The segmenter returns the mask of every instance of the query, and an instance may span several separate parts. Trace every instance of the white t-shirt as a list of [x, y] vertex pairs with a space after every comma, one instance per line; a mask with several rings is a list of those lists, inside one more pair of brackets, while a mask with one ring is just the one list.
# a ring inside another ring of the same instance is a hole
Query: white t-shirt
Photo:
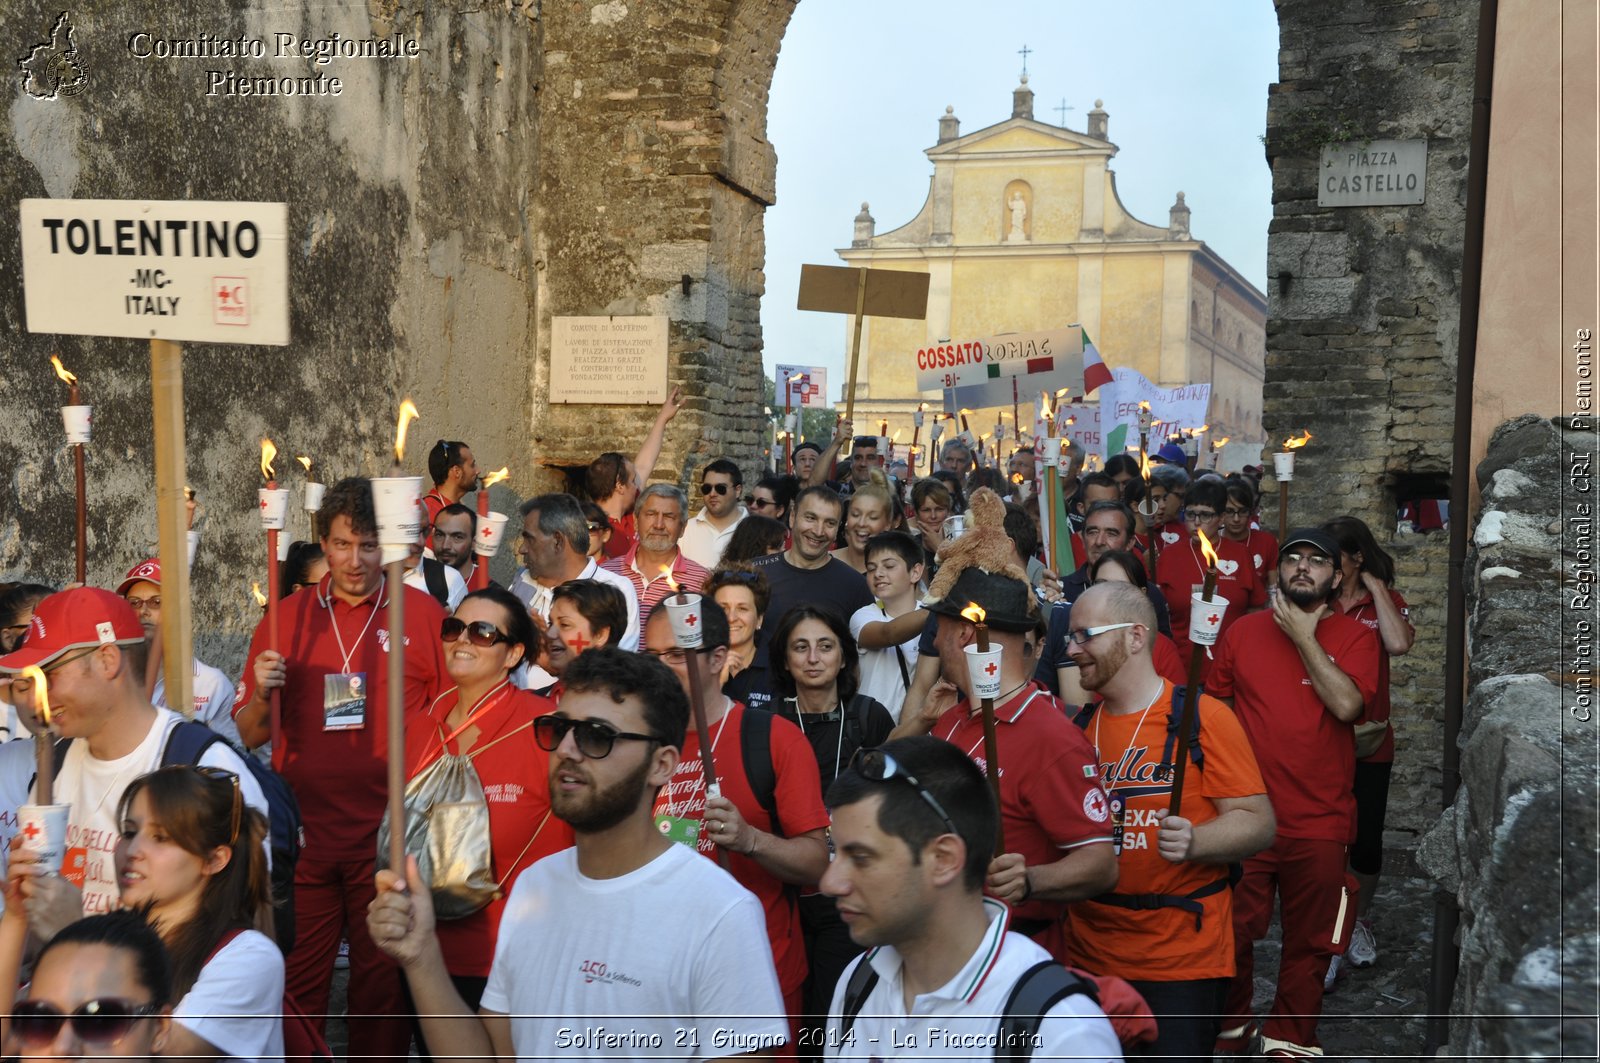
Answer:
[[569, 1060], [581, 1058], [711, 1059], [771, 1047], [789, 1040], [788, 1025], [759, 901], [716, 864], [676, 843], [644, 867], [615, 879], [595, 880], [579, 874], [575, 847], [542, 859], [519, 875], [506, 905], [481, 1007], [510, 1016], [513, 1045], [518, 1060]]
[[683, 555], [708, 569], [714, 569], [720, 561], [727, 546], [738, 526], [748, 515], [748, 510], [740, 505], [736, 517], [727, 527], [719, 529], [711, 523], [704, 507], [687, 522], [677, 545]]
[[202, 969], [196, 982], [173, 1010], [174, 1021], [231, 1057], [249, 1061], [281, 1058], [283, 1054], [282, 1013], [285, 978], [284, 957], [273, 940], [254, 930], [243, 931], [224, 946]]
[[[243, 749], [244, 745], [232, 717], [232, 709], [235, 702], [236, 686], [222, 671], [195, 658], [193, 673], [193, 711], [190, 718], [207, 726], [239, 749]], [[158, 676], [151, 702], [158, 708], [170, 708], [165, 698], [165, 672]]]
[[[85, 740], [72, 741], [55, 782], [54, 795], [57, 801], [70, 804], [66, 855], [61, 874], [83, 891], [85, 916], [115, 910], [120, 904], [114, 869], [114, 849], [121, 830], [115, 817], [123, 790], [136, 778], [159, 767], [169, 732], [182, 718], [170, 709], [158, 709], [150, 730], [135, 751], [110, 762], [90, 757]], [[200, 758], [200, 764], [238, 773], [245, 803], [268, 816], [268, 806], [262, 791], [235, 750], [220, 742], [212, 744]], [[14, 792], [18, 776], [25, 788], [34, 772], [34, 759], [0, 760], [0, 794]]]
[[[447, 591], [447, 602], [442, 603], [451, 614], [470, 591], [465, 579], [456, 567], [440, 563]], [[428, 585], [420, 563], [417, 567], [409, 571], [403, 579], [406, 584], [431, 595], [431, 590]]]
[[[838, 981], [829, 1010], [825, 1052], [826, 1060], [905, 1058], [993, 1059], [997, 1029], [1014, 985], [1023, 973], [1051, 955], [1029, 938], [1006, 930], [1009, 920], [1004, 904], [985, 898], [984, 906], [990, 925], [973, 956], [945, 986], [915, 997], [909, 1015], [904, 1003], [903, 958], [891, 945], [875, 948], [852, 961]], [[1088, 995], [1076, 994], [1066, 997], [1048, 1011], [1038, 1027], [1033, 1059], [1074, 1059], [1091, 1063], [1122, 1063], [1122, 1049], [1108, 1018]], [[847, 1034], [842, 1032], [843, 998], [851, 976], [859, 963], [870, 962], [879, 977]]]
[[[878, 649], [860, 649], [860, 693], [871, 697], [886, 707], [898, 723], [907, 688], [895, 647], [885, 647]], [[870, 623], [887, 621], [892, 618], [875, 602], [856, 611], [850, 618], [849, 627], [852, 637], [859, 643], [862, 631]], [[915, 676], [918, 659], [918, 650], [921, 633], [920, 628], [917, 633], [899, 645], [898, 649], [905, 666], [905, 676]]]

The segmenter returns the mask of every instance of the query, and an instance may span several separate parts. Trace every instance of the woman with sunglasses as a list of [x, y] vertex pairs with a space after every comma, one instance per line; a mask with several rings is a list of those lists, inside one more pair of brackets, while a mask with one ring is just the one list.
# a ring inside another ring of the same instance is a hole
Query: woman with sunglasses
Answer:
[[842, 532], [843, 545], [832, 551], [832, 555], [864, 575], [866, 571], [865, 545], [868, 539], [895, 526], [896, 508], [892, 494], [881, 471], [873, 470], [871, 482], [856, 489], [846, 502], [847, 512]]
[[584, 500], [580, 505], [588, 528], [590, 541], [587, 556], [593, 557], [603, 562], [606, 558], [604, 551], [612, 533], [612, 527], [609, 518], [603, 509], [592, 501]]
[[408, 777], [419, 775], [445, 752], [470, 758], [488, 798], [492, 872], [502, 894], [483, 909], [465, 918], [439, 922], [437, 932], [447, 971], [463, 999], [475, 1011], [487, 981], [505, 896], [517, 874], [538, 859], [573, 845], [571, 829], [551, 815], [546, 753], [534, 742], [533, 721], [555, 710], [554, 702], [512, 685], [509, 676], [523, 659], [537, 652], [537, 633], [526, 609], [509, 591], [494, 586], [470, 593], [441, 627], [446, 669], [455, 686], [441, 694], [420, 718], [406, 725]]
[[[1227, 601], [1218, 638], [1245, 614], [1266, 606], [1267, 589], [1244, 545], [1221, 537], [1222, 512], [1227, 496], [1223, 483], [1208, 479], [1191, 482], [1185, 495], [1184, 514], [1188, 537], [1176, 544], [1162, 546], [1157, 564], [1156, 583], [1169, 604], [1172, 636], [1182, 659], [1188, 661], [1191, 647], [1188, 637], [1191, 598], [1202, 590], [1208, 566], [1202, 551], [1202, 533], [1218, 555], [1216, 593]], [[1202, 680], [1207, 673], [1211, 657], [1202, 655]]]
[[[159, 935], [138, 912], [122, 911], [85, 918], [69, 925], [41, 948], [24, 996], [3, 1013], [5, 1051], [9, 1057], [24, 1059], [157, 1058], [174, 1046], [172, 1014], [173, 984], [167, 951]], [[0, 984], [16, 986], [26, 925], [21, 920], [0, 923]]]
[[1253, 484], [1247, 479], [1236, 474], [1225, 479], [1226, 498], [1222, 526], [1224, 539], [1242, 544], [1251, 558], [1255, 568], [1264, 578], [1269, 590], [1278, 586], [1278, 543], [1275, 534], [1253, 526], [1260, 498]]
[[790, 507], [798, 493], [799, 481], [793, 476], [782, 476], [769, 474], [762, 477], [744, 498], [744, 502], [750, 513], [788, 523]]
[[703, 589], [726, 612], [729, 628], [728, 659], [722, 674], [722, 691], [725, 695], [750, 707], [768, 709], [773, 699], [772, 677], [766, 653], [761, 652], [757, 639], [770, 599], [770, 589], [764, 574], [745, 565], [723, 565], [716, 569]]
[[[24, 641], [35, 609], [39, 602], [54, 592], [50, 587], [32, 583], [20, 583], [11, 586], [0, 598], [0, 654], [10, 654]], [[0, 710], [5, 716], [0, 725], [0, 743], [23, 737], [24, 729], [11, 698], [9, 677], [0, 677]]]

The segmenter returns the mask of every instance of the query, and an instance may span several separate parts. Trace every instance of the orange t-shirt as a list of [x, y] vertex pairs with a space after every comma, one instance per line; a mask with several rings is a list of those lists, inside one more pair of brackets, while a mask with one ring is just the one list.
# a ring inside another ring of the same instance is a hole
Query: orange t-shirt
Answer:
[[[1068, 905], [1069, 963], [1095, 973], [1156, 982], [1231, 977], [1235, 974], [1231, 889], [1225, 889], [1197, 901], [1204, 907], [1201, 928], [1197, 934], [1194, 914], [1174, 907], [1137, 911], [1087, 900]], [[1170, 804], [1171, 778], [1153, 779], [1164, 752], [1174, 687], [1166, 682], [1148, 713], [1110, 714], [1102, 705], [1088, 724], [1085, 732], [1096, 748], [1105, 790], [1126, 800], [1116, 893], [1187, 895], [1227, 874], [1225, 866], [1187, 862], [1171, 863], [1158, 852], [1159, 821], [1155, 814]], [[1203, 771], [1191, 761], [1186, 770], [1182, 814], [1198, 827], [1218, 817], [1213, 801], [1267, 793], [1245, 732], [1227, 705], [1202, 694], [1200, 701], [1200, 738], [1204, 759]]]

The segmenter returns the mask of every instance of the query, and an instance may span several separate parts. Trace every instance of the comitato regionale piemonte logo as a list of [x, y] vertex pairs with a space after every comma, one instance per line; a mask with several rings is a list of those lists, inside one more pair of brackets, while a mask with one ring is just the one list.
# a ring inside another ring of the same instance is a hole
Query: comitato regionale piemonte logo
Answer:
[[88, 84], [88, 75], [74, 42], [74, 29], [68, 12], [63, 11], [54, 22], [47, 40], [35, 43], [19, 61], [25, 93], [36, 99], [49, 100], [77, 95]]

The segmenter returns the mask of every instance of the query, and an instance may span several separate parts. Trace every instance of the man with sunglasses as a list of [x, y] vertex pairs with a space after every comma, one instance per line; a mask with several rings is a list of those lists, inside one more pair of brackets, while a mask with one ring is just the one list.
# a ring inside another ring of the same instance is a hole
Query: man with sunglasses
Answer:
[[[893, 1052], [911, 1058], [998, 1059], [994, 1039], [1022, 976], [1051, 958], [1044, 948], [1015, 931], [1006, 905], [983, 894], [1000, 817], [982, 771], [957, 748], [927, 737], [912, 737], [860, 752], [827, 794], [837, 855], [822, 878], [821, 889], [834, 899], [855, 943], [870, 950], [852, 962], [834, 991], [825, 1044], [827, 1060], [885, 1058]], [[1031, 1055], [1043, 1059], [1122, 1060], [1117, 1036], [1092, 996], [1072, 991], [1039, 1015]]]
[[652, 812], [657, 794], [674, 775], [688, 727], [689, 705], [674, 676], [658, 662], [608, 647], [581, 655], [565, 672], [566, 689], [557, 712], [535, 720], [535, 739], [550, 754], [548, 766], [552, 812], [573, 828], [575, 846], [536, 862], [518, 878], [508, 898], [482, 1003], [474, 1017], [449, 979], [437, 942], [429, 890], [411, 862], [405, 883], [388, 869], [377, 875], [378, 895], [367, 914], [372, 937], [404, 966], [428, 1050], [439, 1063], [528, 1058], [705, 1058], [737, 1054], [765, 1055], [789, 1037], [758, 901], [723, 870], [658, 831]]
[[683, 491], [673, 484], [657, 483], [646, 487], [639, 497], [635, 510], [637, 541], [627, 553], [604, 563], [601, 571], [615, 574], [629, 581], [636, 595], [639, 615], [648, 616], [657, 604], [677, 588], [697, 593], [710, 575], [708, 569], [687, 556], [679, 544], [684, 531], [687, 500]]
[[717, 566], [736, 528], [749, 512], [739, 502], [739, 494], [743, 486], [742, 475], [737, 464], [727, 458], [718, 458], [707, 465], [702, 472], [699, 488], [703, 501], [702, 509], [687, 523], [678, 546], [686, 556], [708, 570]]
[[1267, 933], [1275, 892], [1281, 905], [1282, 951], [1275, 999], [1260, 1033], [1265, 1056], [1320, 1055], [1316, 1030], [1322, 1004], [1324, 973], [1347, 946], [1357, 908], [1356, 881], [1347, 871], [1347, 851], [1356, 829], [1354, 727], [1376, 700], [1380, 647], [1374, 630], [1329, 606], [1340, 585], [1340, 547], [1332, 535], [1316, 527], [1291, 531], [1279, 548], [1279, 591], [1271, 609], [1246, 616], [1220, 636], [1207, 688], [1214, 696], [1230, 702], [1252, 744], [1278, 821], [1274, 845], [1246, 860], [1234, 894], [1235, 975], [1230, 988], [1218, 1050], [1243, 1051], [1258, 1026], [1253, 1015], [1253, 943]]
[[1068, 646], [1082, 686], [1100, 697], [1076, 718], [1096, 749], [1101, 779], [1111, 805], [1113, 845], [1118, 855], [1119, 876], [1115, 890], [1067, 907], [1067, 953], [1074, 967], [1127, 979], [1145, 998], [1159, 1024], [1151, 1055], [1186, 1060], [1209, 1060], [1220, 1026], [1224, 997], [1235, 968], [1229, 865], [1268, 846], [1273, 838], [1274, 814], [1249, 743], [1234, 715], [1213, 698], [1201, 696], [1197, 726], [1199, 756], [1189, 755], [1179, 816], [1170, 814], [1178, 718], [1174, 686], [1157, 673], [1151, 657], [1155, 616], [1144, 593], [1131, 583], [1113, 582], [1090, 587], [1074, 604]]
[[[22, 886], [33, 928], [45, 938], [82, 916], [112, 911], [120, 904], [113, 854], [122, 829], [115, 816], [126, 785], [161, 765], [169, 734], [183, 720], [174, 710], [154, 707], [145, 694], [146, 635], [137, 615], [123, 598], [100, 588], [78, 587], [46, 597], [35, 610], [24, 644], [0, 659], [0, 672], [13, 677], [12, 692], [20, 711], [34, 711], [48, 699], [53, 729], [69, 744], [54, 783], [54, 801], [70, 805], [65, 860], [60, 868], [39, 868], [26, 850], [12, 855], [13, 865], [33, 863], [37, 870]], [[198, 763], [238, 774], [244, 799], [265, 816], [270, 812], [264, 795], [235, 750], [219, 741], [208, 746]], [[4, 793], [27, 790], [25, 775], [0, 788]], [[32, 761], [9, 762], [11, 770], [33, 774]], [[22, 672], [31, 666], [43, 670], [44, 684]]]

